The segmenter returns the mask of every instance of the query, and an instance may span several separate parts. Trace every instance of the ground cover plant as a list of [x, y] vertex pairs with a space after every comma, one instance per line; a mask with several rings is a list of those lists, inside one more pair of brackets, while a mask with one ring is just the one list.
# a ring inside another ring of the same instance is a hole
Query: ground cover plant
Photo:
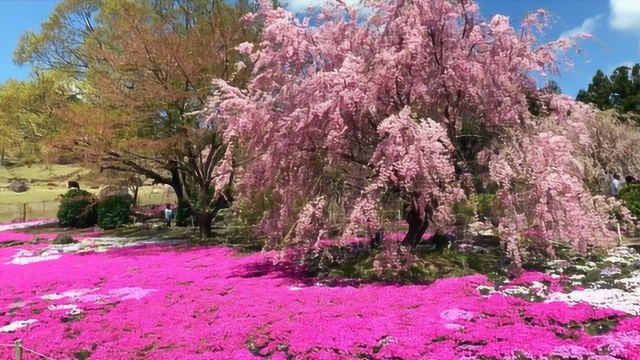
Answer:
[[[438, 280], [428, 285], [360, 284], [346, 281], [329, 284], [309, 275], [304, 268], [290, 263], [275, 265], [261, 254], [241, 255], [228, 248], [146, 243], [127, 243], [126, 239], [93, 237], [70, 245], [54, 245], [45, 242], [0, 248], [0, 343], [9, 343], [18, 338], [27, 346], [56, 359], [169, 359], [173, 358], [196, 359], [306, 358], [319, 359], [363, 358], [378, 359], [541, 359], [633, 359], [639, 357], [640, 273], [640, 256], [627, 248], [617, 249], [596, 263], [550, 262], [549, 273], [528, 272], [510, 282], [504, 278], [494, 281], [480, 274]], [[11, 356], [12, 349], [0, 348], [0, 357]]]

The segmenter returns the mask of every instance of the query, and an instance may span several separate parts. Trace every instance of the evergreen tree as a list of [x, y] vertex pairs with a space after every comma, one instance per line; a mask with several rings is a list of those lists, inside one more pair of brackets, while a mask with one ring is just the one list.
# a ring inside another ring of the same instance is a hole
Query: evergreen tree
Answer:
[[580, 90], [577, 96], [576, 100], [581, 102], [593, 104], [601, 110], [611, 109], [612, 105], [610, 99], [612, 91], [612, 85], [610, 79], [600, 70], [598, 70], [592, 79], [591, 83], [588, 86], [588, 91]]
[[635, 113], [640, 113], [640, 64], [635, 64], [633, 67], [621, 66], [615, 69], [612, 74], [608, 77], [600, 70], [597, 71], [587, 89], [588, 90], [580, 90], [577, 95], [576, 100], [586, 103], [592, 103], [601, 110], [605, 110], [615, 108], [622, 113], [634, 112]]

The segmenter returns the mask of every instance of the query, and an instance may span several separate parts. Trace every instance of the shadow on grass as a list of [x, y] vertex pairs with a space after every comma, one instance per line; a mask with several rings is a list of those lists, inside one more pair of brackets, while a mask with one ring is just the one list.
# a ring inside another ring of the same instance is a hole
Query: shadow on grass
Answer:
[[83, 229], [61, 229], [57, 223], [47, 223], [13, 230], [8, 230], [28, 234], [33, 234], [35, 235], [43, 233], [53, 233], [78, 232], [83, 232], [81, 231], [87, 232], [94, 231], [93, 228]]
[[232, 276], [242, 278], [253, 278], [266, 276], [287, 279], [309, 286], [319, 283], [325, 286], [334, 287], [357, 286], [367, 284], [378, 284], [388, 286], [411, 285], [428, 285], [439, 279], [480, 274], [486, 275], [491, 279], [505, 278], [505, 274], [501, 267], [500, 261], [503, 254], [498, 251], [489, 253], [477, 254], [452, 250], [443, 251], [418, 249], [414, 254], [416, 258], [408, 270], [379, 272], [375, 268], [376, 262], [381, 254], [380, 251], [353, 247], [333, 247], [329, 250], [332, 260], [308, 255], [302, 262], [283, 261], [276, 264], [266, 259], [252, 263], [245, 264]]
[[249, 279], [251, 278], [270, 277], [292, 280], [296, 281], [308, 286], [314, 285], [317, 281], [317, 278], [310, 276], [309, 269], [303, 266], [297, 265], [291, 262], [283, 262], [276, 264], [264, 258], [251, 263], [245, 264], [240, 264], [238, 268], [230, 277]]
[[121, 237], [141, 239], [161, 238], [166, 239], [185, 239], [189, 240], [194, 238], [198, 234], [193, 228], [184, 228], [180, 227], [168, 228], [161, 226], [157, 227], [141, 226], [123, 226], [115, 229], [106, 230], [99, 236], [106, 237]]

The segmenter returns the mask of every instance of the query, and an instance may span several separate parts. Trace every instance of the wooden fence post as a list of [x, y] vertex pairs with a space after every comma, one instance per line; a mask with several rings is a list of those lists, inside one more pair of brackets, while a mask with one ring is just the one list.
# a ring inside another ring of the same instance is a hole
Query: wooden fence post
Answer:
[[27, 214], [27, 203], [25, 203], [27, 202], [23, 203], [23, 217], [22, 221], [25, 222], [26, 222]]
[[22, 353], [23, 355], [22, 346], [22, 341], [20, 340], [16, 340], [14, 349], [15, 351], [15, 360], [22, 360]]
[[618, 243], [618, 246], [622, 246], [622, 238], [620, 226], [620, 224], [618, 221], [617, 226]]

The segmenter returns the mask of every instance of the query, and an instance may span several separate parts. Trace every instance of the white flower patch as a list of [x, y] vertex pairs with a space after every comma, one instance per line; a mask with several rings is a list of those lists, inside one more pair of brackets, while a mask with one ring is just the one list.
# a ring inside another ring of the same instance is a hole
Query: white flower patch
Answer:
[[464, 326], [462, 325], [457, 324], [453, 323], [445, 323], [444, 326], [446, 329], [451, 330], [460, 330], [464, 328]]
[[455, 308], [453, 309], [449, 309], [442, 311], [440, 315], [441, 319], [445, 321], [444, 327], [450, 330], [459, 330], [464, 328], [464, 325], [454, 323], [457, 321], [468, 321], [475, 315], [471, 312]]
[[61, 310], [74, 310], [78, 309], [78, 306], [74, 304], [64, 304], [60, 305], [52, 305], [48, 306], [48, 310], [52, 311]]
[[16, 254], [12, 256], [12, 261], [4, 263], [7, 265], [25, 265], [33, 263], [45, 261], [56, 260], [60, 258], [61, 256], [57, 250], [46, 250], [39, 254], [35, 254], [31, 251], [27, 250], [20, 250]]
[[[634, 315], [640, 315], [640, 270], [636, 270], [630, 274], [630, 276], [623, 279], [618, 279], [613, 282], [620, 285], [625, 289], [614, 288], [606, 281], [600, 280], [590, 285], [591, 288], [575, 291], [568, 293], [556, 293], [550, 294], [545, 302], [549, 303], [559, 301], [570, 304], [587, 303], [595, 307], [608, 308], [628, 313]], [[610, 277], [621, 274], [621, 270], [617, 266], [627, 266], [633, 264], [640, 259], [640, 255], [634, 250], [626, 247], [618, 247], [609, 251], [609, 256], [603, 260], [604, 264], [612, 264], [616, 265], [604, 268], [600, 272], [601, 277]], [[585, 272], [592, 271], [598, 267], [595, 263], [591, 262], [583, 266], [575, 266], [576, 269]], [[582, 274], [571, 275], [571, 280], [582, 280], [586, 276]]]
[[[597, 264], [593, 262], [588, 262], [584, 265], [571, 265], [574, 269], [580, 272], [587, 273], [597, 268]], [[552, 273], [553, 271], [552, 269], [551, 271], [547, 271], [547, 273]]]
[[441, 318], [446, 321], [450, 322], [459, 320], [463, 320], [466, 321], [471, 319], [474, 315], [473, 313], [468, 311], [455, 308], [454, 309], [450, 309], [442, 311], [440, 315]]
[[640, 270], [635, 270], [637, 271], [632, 272], [630, 278], [619, 279], [614, 281], [615, 285], [616, 284], [622, 285], [625, 290], [631, 291], [635, 289], [640, 289]]
[[30, 320], [16, 321], [15, 321], [5, 326], [1, 327], [0, 328], [0, 332], [5, 332], [10, 333], [8, 332], [13, 332], [21, 328], [23, 328], [31, 324], [36, 322], [38, 320], [32, 319], [28, 319]]
[[54, 244], [50, 245], [50, 248], [63, 253], [76, 253], [84, 251], [89, 249], [87, 245], [81, 242], [80, 243], [70, 244]]
[[628, 265], [632, 264], [637, 261], [640, 260], [640, 256], [634, 249], [626, 247], [618, 247], [613, 249], [608, 253], [611, 255], [604, 259], [603, 262], [607, 262], [618, 265]]
[[123, 247], [127, 245], [128, 239], [121, 237], [89, 237], [81, 240], [77, 243], [69, 244], [53, 244], [48, 248], [64, 253], [79, 253], [91, 251], [100, 252], [106, 252], [111, 249]]
[[77, 253], [93, 251], [98, 252], [106, 252], [115, 248], [121, 248], [160, 244], [171, 245], [181, 244], [186, 242], [186, 240], [151, 240], [136, 242], [129, 242], [128, 238], [116, 237], [107, 237], [99, 238], [85, 238], [78, 243], [70, 244], [53, 244], [43, 250], [39, 253], [33, 251], [21, 249], [13, 256], [11, 261], [4, 263], [7, 265], [25, 265], [38, 262], [54, 260], [61, 258], [63, 253]]
[[66, 291], [60, 294], [48, 294], [41, 296], [41, 299], [46, 300], [56, 300], [66, 298], [76, 299], [79, 298], [84, 295], [97, 290], [99, 289], [78, 289], [76, 290], [72, 290]]
[[619, 256], [615, 255], [614, 256], [610, 256], [604, 259], [603, 258], [603, 262], [609, 262], [613, 264], [624, 265], [629, 265], [631, 262], [629, 260]]
[[67, 312], [66, 314], [72, 316], [77, 316], [81, 314], [82, 314], [82, 310], [78, 308], [74, 308]]
[[[40, 297], [44, 300], [57, 300], [65, 298], [68, 298], [72, 301], [86, 303], [96, 303], [113, 299], [124, 300], [134, 299], [138, 300], [157, 290], [153, 289], [145, 289], [138, 287], [122, 287], [124, 288], [112, 289], [106, 294], [94, 294], [99, 288], [91, 289], [81, 289], [71, 290], [58, 294], [47, 294]], [[76, 305], [69, 304], [67, 305], [55, 305], [49, 308], [50, 310], [71, 309], [77, 309]]]
[[522, 286], [517, 286], [513, 288], [509, 288], [502, 290], [502, 293], [508, 295], [515, 295], [520, 294], [524, 295], [525, 294], [529, 294], [530, 292], [529, 288]]
[[74, 253], [92, 251], [99, 253], [106, 252], [115, 248], [123, 248], [150, 245], [159, 245], [157, 244], [172, 245], [182, 244], [187, 241], [182, 239], [174, 240], [159, 240], [155, 239], [143, 241], [130, 241], [129, 239], [122, 237], [92, 237], [90, 238], [86, 238], [75, 244], [65, 245], [51, 245], [54, 247], [65, 253]]
[[[309, 286], [301, 285], [302, 286], [295, 285], [289, 286], [288, 290], [293, 291], [298, 291], [307, 289], [318, 288], [324, 288], [332, 290], [337, 288], [331, 287], [327, 287], [325, 283], [320, 282], [316, 282], [315, 284]], [[353, 279], [346, 278], [343, 280], [351, 280]]]
[[7, 308], [11, 310], [12, 309], [17, 309], [22, 308], [26, 306], [31, 302], [27, 301], [18, 301], [20, 302], [15, 302], [8, 305]]
[[[516, 296], [536, 293], [538, 300], [544, 299], [545, 303], [562, 302], [570, 304], [587, 303], [595, 307], [613, 309], [633, 315], [640, 315], [640, 270], [636, 270], [624, 278], [618, 279], [624, 273], [621, 267], [625, 267], [625, 272], [629, 270], [629, 266], [639, 267], [640, 261], [640, 255], [633, 249], [625, 247], [617, 247], [608, 252], [608, 257], [597, 264], [593, 262], [588, 262], [583, 265], [574, 265], [570, 264], [564, 265], [557, 261], [551, 261], [552, 268], [545, 271], [552, 278], [556, 279], [561, 278], [560, 274], [565, 266], [581, 273], [572, 275], [568, 278], [573, 286], [585, 286], [589, 288], [568, 293], [557, 292], [547, 295], [548, 288], [543, 283], [535, 282], [526, 287], [522, 286], [496, 291], [489, 287], [481, 286], [476, 289], [486, 295], [497, 292], [505, 296]], [[599, 272], [600, 280], [586, 284], [582, 282], [594, 271]]]
[[110, 296], [117, 297], [121, 300], [135, 299], [138, 300], [144, 297], [153, 292], [155, 292], [158, 290], [150, 289], [145, 289], [138, 287], [125, 287], [123, 288], [110, 290], [109, 293]]
[[567, 261], [565, 260], [551, 260], [547, 262], [547, 264], [548, 266], [554, 268], [554, 269], [558, 269], [566, 266]]
[[108, 296], [99, 294], [87, 294], [85, 295], [78, 297], [76, 301], [86, 303], [99, 303], [106, 302], [107, 299], [108, 301]]
[[563, 293], [556, 293], [550, 294], [548, 298], [545, 302], [548, 303], [558, 301], [564, 302], [569, 304], [588, 303], [593, 306], [603, 308], [608, 308], [625, 312], [634, 315], [640, 315], [640, 289], [636, 288], [634, 291], [626, 292], [619, 289], [588, 289], [572, 292], [567, 294]]

